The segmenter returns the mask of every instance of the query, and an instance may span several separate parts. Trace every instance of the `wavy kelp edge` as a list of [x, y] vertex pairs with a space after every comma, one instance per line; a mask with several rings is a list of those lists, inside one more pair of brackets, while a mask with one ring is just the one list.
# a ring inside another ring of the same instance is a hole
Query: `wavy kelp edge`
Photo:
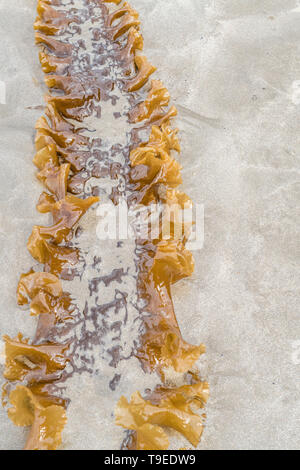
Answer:
[[[162, 225], [156, 240], [146, 240], [137, 244], [140, 250], [140, 271], [139, 275], [140, 289], [150, 301], [146, 309], [150, 314], [145, 321], [146, 330], [138, 356], [146, 370], [159, 372], [164, 380], [164, 369], [170, 368], [180, 373], [187, 373], [205, 350], [204, 345], [196, 346], [190, 345], [183, 340], [172, 307], [168, 310], [164, 299], [166, 291], [171, 302], [171, 284], [191, 275], [195, 269], [192, 254], [185, 248], [190, 232], [191, 225], [182, 225], [179, 238], [177, 232], [170, 219], [167, 225], [171, 228], [168, 239], [164, 240], [164, 231]], [[144, 123], [145, 127], [152, 126], [152, 131], [148, 142], [144, 142], [132, 149], [130, 156], [132, 170], [131, 179], [136, 193], [136, 201], [145, 205], [162, 202], [170, 206], [175, 204], [179, 207], [191, 202], [186, 195], [176, 190], [182, 181], [180, 173], [181, 167], [171, 154], [173, 150], [180, 152], [180, 146], [177, 134], [178, 130], [170, 127], [170, 119], [177, 114], [175, 106], [168, 109], [170, 98], [168, 91], [159, 80], [152, 80], [149, 92], [145, 100], [134, 106], [129, 113], [129, 120], [133, 123]], [[124, 448], [142, 450], [163, 450], [169, 448], [169, 438], [162, 427], [173, 428], [184, 436], [192, 445], [197, 446], [200, 441], [206, 416], [195, 413], [192, 408], [204, 408], [209, 396], [209, 386], [195, 374], [193, 380], [197, 377], [196, 383], [175, 388], [160, 388], [148, 400], [144, 400], [139, 392], [133, 393], [130, 403], [122, 396], [115, 410], [117, 424], [132, 432]], [[140, 74], [143, 69], [149, 71], [155, 70], [143, 56], [138, 55], [141, 46], [133, 53], [132, 62]], [[130, 6], [126, 3], [110, 17], [113, 19], [131, 12]], [[126, 90], [136, 91], [137, 87], [126, 86]], [[142, 87], [148, 82], [148, 78], [141, 80]], [[160, 191], [162, 185], [165, 190]]]
[[[72, 45], [56, 39], [71, 22], [77, 22], [76, 15], [66, 15], [63, 10], [56, 10], [50, 5], [59, 6], [61, 1], [40, 1], [38, 3], [38, 17], [35, 24], [37, 43], [41, 45], [40, 60], [48, 87], [61, 90], [65, 96], [47, 96], [46, 118], [40, 118], [37, 123], [35, 164], [39, 170], [38, 177], [48, 191], [42, 194], [37, 207], [40, 212], [53, 214], [52, 227], [35, 226], [28, 242], [28, 248], [33, 258], [45, 266], [45, 273], [30, 273], [22, 276], [18, 290], [18, 303], [30, 303], [31, 314], [41, 316], [45, 329], [71, 315], [71, 302], [58, 286], [59, 278], [67, 279], [68, 274], [78, 261], [80, 252], [61, 244], [71, 240], [74, 226], [90, 206], [97, 202], [98, 198], [81, 199], [75, 196], [76, 190], [72, 184], [75, 175], [84, 169], [84, 158], [78, 148], [83, 149], [88, 142], [67, 119], [83, 122], [84, 118], [84, 105], [87, 100], [100, 100], [100, 89], [96, 83], [91, 83], [88, 99], [79, 78], [70, 76], [67, 69], [72, 62]], [[191, 346], [183, 340], [172, 307], [164, 304], [165, 297], [171, 300], [170, 288], [173, 283], [193, 273], [193, 260], [185, 245], [190, 227], [183, 227], [183, 236], [178, 240], [172, 230], [170, 240], [164, 240], [162, 230], [156, 241], [145, 240], [137, 245], [140, 251], [140, 267], [139, 282], [141, 291], [149, 300], [148, 315], [145, 321], [146, 333], [141, 339], [141, 346], [137, 354], [144, 368], [151, 371], [156, 370], [164, 380], [164, 369], [171, 367], [177, 372], [187, 373], [204, 351], [204, 346]], [[8, 414], [18, 426], [30, 425], [31, 429], [26, 449], [55, 449], [61, 444], [61, 433], [66, 420], [64, 402], [48, 392], [47, 385], [55, 383], [66, 366], [68, 345], [41, 343], [32, 345], [20, 335], [15, 340], [6, 337], [6, 379], [18, 386], [9, 396], [12, 406]], [[133, 107], [129, 113], [130, 123], [142, 123], [145, 128], [151, 126], [152, 131], [148, 142], [138, 142], [130, 154], [131, 168], [130, 176], [135, 202], [148, 205], [154, 202], [166, 203], [188, 201], [187, 196], [175, 189], [181, 184], [180, 165], [171, 155], [172, 150], [179, 151], [180, 147], [176, 129], [171, 128], [170, 119], [177, 114], [176, 107], [168, 108], [170, 96], [159, 80], [152, 80], [147, 98]], [[173, 425], [179, 412], [172, 410], [179, 401], [183, 407], [191, 400], [205, 402], [208, 395], [208, 385], [199, 381], [198, 386], [206, 389], [203, 396], [188, 384], [182, 393], [181, 388], [165, 389], [159, 403], [152, 404], [151, 400], [143, 403], [140, 395], [135, 394], [130, 405], [122, 397], [116, 411], [117, 424], [133, 431], [132, 446], [136, 448], [168, 448], [168, 441], [160, 425], [173, 427], [187, 437], [194, 446], [198, 444], [203, 428], [202, 421], [197, 421], [198, 434], [191, 437], [180, 425]], [[137, 13], [126, 1], [117, 11], [104, 10], [107, 35], [115, 42], [127, 36], [127, 44], [119, 47], [120, 61], [124, 69], [123, 90], [132, 94], [146, 86], [155, 69], [144, 56], [138, 54], [143, 48], [143, 40], [139, 30], [140, 21]], [[127, 416], [138, 403], [143, 414], [142, 406], [160, 408], [158, 421], [151, 417], [137, 427], [128, 427], [128, 419], [122, 418], [122, 409], [128, 407]], [[95, 4], [113, 3], [119, 6], [120, 0], [95, 0]], [[192, 412], [185, 410], [187, 422], [195, 420]], [[177, 393], [176, 404], [168, 400], [170, 393]], [[166, 188], [163, 195], [157, 190], [162, 187]], [[42, 277], [46, 273], [54, 278]], [[161, 408], [165, 408], [163, 420]], [[165, 305], [162, 310], [157, 305]]]
[[[39, 316], [39, 323], [34, 342], [24, 339], [21, 333], [15, 338], [4, 337], [6, 358], [4, 376], [8, 382], [4, 385], [3, 402], [5, 406], [9, 402], [13, 406], [8, 409], [8, 417], [18, 426], [30, 426], [30, 430], [24, 450], [56, 450], [62, 443], [62, 432], [66, 423], [66, 401], [56, 396], [53, 391], [56, 383], [62, 376], [68, 362], [68, 344], [53, 343], [47, 338], [47, 334], [55, 324], [64, 322], [72, 317], [72, 304], [69, 295], [63, 292], [60, 278], [67, 279], [67, 273], [75, 266], [79, 259], [79, 251], [62, 245], [72, 239], [75, 226], [90, 207], [99, 201], [99, 197], [80, 198], [68, 192], [69, 175], [72, 165], [68, 162], [63, 162], [60, 147], [65, 148], [74, 142], [84, 143], [82, 139], [78, 139], [74, 127], [64, 120], [51, 96], [47, 96], [46, 116], [39, 119], [36, 125], [37, 132], [35, 142], [37, 152], [33, 161], [39, 171], [37, 177], [44, 185], [48, 192], [43, 192], [37, 206], [39, 212], [52, 214], [53, 225], [49, 227], [35, 226], [28, 241], [27, 248], [34, 259], [44, 265], [44, 272], [31, 271], [21, 276], [17, 290], [18, 305], [30, 305], [30, 314]], [[49, 35], [57, 34], [66, 22], [65, 18], [52, 9], [49, 2], [38, 1], [38, 15], [35, 25], [36, 30], [45, 32]], [[41, 33], [36, 32], [36, 43], [42, 43]], [[61, 63], [70, 63], [70, 56], [61, 59]], [[41, 51], [40, 58], [43, 69], [45, 57]], [[52, 89], [52, 84], [46, 81], [48, 87]], [[70, 54], [71, 49], [65, 46]], [[56, 24], [51, 28], [50, 23]], [[55, 53], [52, 57], [55, 62]]]

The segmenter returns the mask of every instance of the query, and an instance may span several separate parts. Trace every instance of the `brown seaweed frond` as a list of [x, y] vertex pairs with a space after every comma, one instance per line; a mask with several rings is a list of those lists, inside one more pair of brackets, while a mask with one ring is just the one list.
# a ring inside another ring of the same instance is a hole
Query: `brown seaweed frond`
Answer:
[[26, 381], [27, 384], [52, 381], [60, 377], [63, 370], [65, 369], [68, 359], [65, 354], [69, 348], [69, 344], [53, 344], [48, 343], [36, 345], [29, 344], [29, 340], [24, 339], [20, 333], [17, 338], [13, 339], [4, 335], [5, 345], [5, 350], [6, 358], [4, 376], [8, 381]]
[[62, 432], [65, 426], [67, 420], [66, 416], [66, 412], [63, 406], [50, 404], [46, 406], [41, 403], [38, 398], [29, 388], [23, 386], [19, 386], [11, 392], [9, 397], [12, 407], [8, 409], [8, 415], [15, 425], [30, 427], [30, 430], [26, 445], [25, 450], [55, 450], [61, 445], [62, 439]]
[[154, 394], [153, 401], [143, 399], [139, 391], [133, 394], [129, 403], [125, 397], [121, 397], [115, 410], [116, 424], [134, 432], [133, 447], [138, 450], [166, 450], [169, 446], [169, 438], [164, 428], [171, 428], [180, 433], [195, 447], [198, 445], [203, 432], [203, 424], [204, 418], [195, 412], [198, 409], [202, 409], [207, 402], [209, 391], [207, 382], [200, 382], [193, 385], [187, 385], [173, 389], [161, 388]]

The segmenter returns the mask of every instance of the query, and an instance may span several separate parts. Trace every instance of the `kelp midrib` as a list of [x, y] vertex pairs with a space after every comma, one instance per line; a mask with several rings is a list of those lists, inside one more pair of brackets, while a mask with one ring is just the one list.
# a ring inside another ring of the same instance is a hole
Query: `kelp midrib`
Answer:
[[[69, 342], [58, 342], [76, 323], [76, 307], [68, 293], [63, 292], [62, 280], [72, 280], [78, 274], [81, 256], [79, 249], [74, 247], [73, 238], [81, 217], [99, 201], [98, 194], [92, 195], [85, 194], [85, 184], [91, 177], [124, 175], [126, 184], [122, 194], [119, 190], [112, 191], [111, 200], [117, 205], [121, 197], [126, 198], [128, 206], [175, 203], [181, 207], [190, 199], [176, 188], [181, 184], [180, 165], [171, 154], [181, 151], [176, 129], [171, 128], [170, 121], [177, 113], [175, 106], [169, 107], [170, 95], [159, 80], [148, 81], [155, 69], [141, 53], [143, 46], [138, 13], [126, 2], [114, 1], [86, 0], [83, 19], [76, 8], [64, 10], [63, 2], [39, 0], [38, 5], [38, 16], [35, 24], [37, 44], [41, 47], [40, 60], [50, 94], [46, 98], [46, 116], [39, 119], [36, 126], [36, 155], [33, 162], [39, 170], [38, 177], [45, 187], [37, 206], [39, 212], [53, 215], [52, 227], [35, 226], [28, 242], [28, 249], [35, 260], [44, 265], [44, 272], [31, 271], [21, 277], [18, 289], [18, 301], [20, 305], [30, 304], [30, 314], [39, 316], [37, 334], [32, 344], [20, 335], [14, 339], [6, 337], [6, 394], [13, 406], [9, 410], [9, 416], [18, 426], [31, 426], [26, 449], [55, 449], [61, 445], [63, 428], [66, 422], [67, 397], [62, 397], [57, 385], [67, 379], [66, 366], [72, 359]], [[189, 384], [179, 387], [161, 387], [145, 400], [138, 394], [134, 394], [129, 404], [123, 396], [116, 408], [116, 423], [132, 432], [127, 447], [141, 449], [162, 449], [168, 447], [170, 441], [161, 426], [175, 428], [196, 446], [202, 434], [204, 417], [194, 412], [190, 404], [203, 408], [208, 396], [208, 386], [191, 369], [204, 350], [204, 346], [191, 346], [182, 338], [175, 315], [171, 295], [171, 285], [194, 272], [192, 255], [185, 247], [190, 227], [184, 227], [181, 239], [175, 237], [175, 227], [171, 224], [170, 240], [163, 239], [162, 227], [157, 239], [136, 240], [138, 261], [137, 291], [147, 304], [140, 312], [144, 321], [145, 331], [135, 352], [144, 370], [151, 372], [156, 371], [164, 383], [164, 370], [170, 368], [186, 376]], [[132, 127], [129, 143], [122, 150], [125, 163], [122, 168], [113, 161], [114, 153], [107, 159], [102, 148], [101, 136], [91, 139], [82, 133], [85, 118], [94, 114], [101, 120], [101, 101], [111, 100], [111, 93], [116, 87], [127, 96], [130, 104], [128, 120]], [[101, 29], [93, 29], [95, 45], [99, 42], [99, 53], [93, 63], [78, 54], [78, 45], [61, 40], [68, 30], [76, 37], [81, 35], [80, 26], [88, 20], [94, 19], [95, 8], [101, 18]], [[123, 74], [112, 79], [103, 72], [104, 57], [109, 56]], [[91, 157], [101, 166], [87, 167]], [[110, 52], [104, 49], [109, 42], [111, 46]], [[144, 140], [145, 130], [150, 138]], [[116, 8], [111, 9], [108, 4], [115, 4]]]

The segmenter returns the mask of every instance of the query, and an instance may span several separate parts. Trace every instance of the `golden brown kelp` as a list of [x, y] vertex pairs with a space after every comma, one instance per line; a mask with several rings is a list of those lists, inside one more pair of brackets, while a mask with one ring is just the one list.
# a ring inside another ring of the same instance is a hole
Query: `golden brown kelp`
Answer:
[[163, 450], [169, 448], [169, 439], [163, 428], [171, 428], [181, 433], [192, 445], [197, 446], [203, 432], [203, 420], [205, 416], [201, 416], [195, 411], [204, 408], [208, 398], [208, 384], [204, 382], [199, 382], [192, 385], [187, 385], [172, 389], [160, 387], [152, 394], [150, 401], [143, 399], [139, 392], [133, 393], [130, 403], [122, 396], [115, 411], [117, 424], [134, 431], [129, 447], [140, 450]]
[[[55, 383], [60, 379], [68, 361], [68, 344], [55, 343], [51, 341], [50, 333], [55, 324], [65, 322], [72, 314], [71, 299], [63, 291], [59, 277], [68, 278], [67, 271], [76, 265], [79, 255], [78, 251], [63, 245], [72, 239], [74, 227], [90, 206], [99, 201], [98, 196], [82, 199], [68, 193], [68, 179], [72, 163], [63, 163], [59, 148], [65, 148], [76, 143], [84, 144], [84, 140], [77, 137], [74, 127], [65, 120], [58, 110], [54, 99], [50, 95], [47, 100], [46, 116], [39, 119], [36, 126], [37, 132], [35, 141], [37, 153], [33, 160], [39, 171], [37, 176], [48, 192], [43, 192], [37, 206], [40, 213], [51, 213], [53, 220], [53, 225], [49, 227], [35, 226], [28, 242], [28, 249], [33, 258], [45, 266], [45, 272], [36, 272], [32, 270], [27, 274], [22, 275], [17, 290], [19, 306], [30, 303], [30, 314], [40, 316], [36, 337], [37, 344], [30, 342], [20, 334], [14, 339], [5, 336], [6, 351], [5, 378], [9, 381], [4, 390], [10, 390], [9, 399], [12, 406], [8, 411], [8, 415], [17, 426], [32, 426], [25, 449], [38, 450], [55, 450], [61, 443], [61, 434], [66, 422], [65, 402], [53, 393]], [[60, 35], [68, 23], [76, 20], [76, 18], [68, 18], [63, 14], [57, 12], [49, 5], [53, 2], [38, 1], [38, 16], [34, 27], [39, 31], [35, 37], [37, 42], [47, 44], [54, 54], [48, 58], [61, 64], [69, 64], [71, 48], [51, 36]], [[46, 83], [49, 87], [58, 86], [53, 75]], [[45, 71], [46, 54], [41, 52], [40, 60]], [[52, 4], [58, 5], [59, 1]]]
[[[32, 426], [25, 449], [55, 449], [61, 444], [61, 433], [66, 421], [67, 400], [55, 392], [72, 357], [69, 342], [58, 342], [54, 332], [71, 319], [75, 308], [69, 295], [63, 291], [61, 280], [73, 280], [81, 255], [80, 250], [72, 245], [74, 231], [85, 212], [100, 199], [96, 195], [87, 196], [84, 191], [85, 183], [94, 177], [99, 178], [104, 170], [112, 177], [121, 169], [114, 163], [99, 170], [105, 159], [101, 147], [101, 139], [93, 138], [97, 142], [96, 151], [92, 140], [84, 132], [85, 120], [94, 113], [101, 119], [100, 104], [116, 86], [129, 102], [128, 121], [132, 128], [130, 142], [125, 154], [126, 164], [122, 170], [126, 180], [125, 200], [131, 209], [140, 204], [147, 207], [153, 204], [166, 208], [176, 206], [180, 210], [191, 203], [188, 197], [176, 189], [181, 183], [181, 167], [172, 154], [181, 150], [176, 129], [172, 128], [170, 121], [177, 113], [175, 106], [169, 107], [170, 97], [167, 90], [159, 80], [148, 81], [155, 69], [141, 53], [143, 46], [138, 13], [126, 2], [118, 0], [81, 0], [85, 7], [83, 19], [76, 8], [67, 7], [59, 0], [38, 0], [38, 16], [35, 23], [36, 41], [40, 48], [40, 61], [50, 93], [46, 98], [45, 116], [41, 117], [36, 124], [36, 155], [33, 162], [39, 170], [37, 176], [45, 188], [37, 204], [38, 211], [53, 216], [52, 226], [35, 226], [28, 242], [28, 249], [34, 259], [44, 265], [44, 272], [31, 271], [21, 277], [18, 289], [18, 304], [23, 305], [30, 304], [30, 314], [39, 316], [38, 329], [33, 343], [19, 335], [16, 339], [6, 338], [6, 365], [5, 376], [9, 383], [6, 388], [12, 406], [9, 410], [9, 416], [18, 426]], [[164, 219], [169, 231], [166, 238], [164, 224], [159, 225], [158, 232], [153, 239], [150, 232], [135, 242], [138, 261], [137, 292], [147, 305], [140, 313], [145, 325], [135, 352], [146, 372], [158, 372], [163, 382], [166, 370], [171, 369], [178, 373], [187, 374], [204, 351], [204, 346], [192, 346], [183, 339], [175, 316], [171, 293], [172, 284], [192, 274], [194, 269], [193, 257], [186, 247], [192, 224], [170, 216]], [[169, 441], [162, 427], [170, 427], [180, 432], [194, 445], [198, 445], [203, 429], [203, 418], [193, 411], [195, 407], [203, 408], [208, 396], [208, 385], [198, 378], [181, 387], [168, 388], [165, 383], [145, 400], [136, 392], [129, 403], [122, 397], [116, 409], [117, 424], [132, 431], [130, 447], [138, 449], [163, 449], [168, 447]], [[81, 25], [88, 21], [94, 21], [94, 8], [101, 9], [101, 29], [93, 29], [93, 44], [100, 44], [96, 63], [86, 54], [79, 56], [77, 45], [64, 35], [69, 31], [81, 38]], [[102, 70], [101, 41], [112, 45], [110, 52], [102, 50], [103, 54], [110, 55], [122, 73], [110, 79]], [[117, 205], [120, 197], [120, 190], [111, 193], [111, 200]], [[100, 164], [90, 167], [91, 156]]]
[[[170, 219], [168, 224], [170, 236], [165, 239], [162, 225], [156, 239], [151, 238], [137, 242], [140, 255], [139, 290], [148, 302], [146, 311], [151, 314], [145, 318], [146, 332], [141, 339], [142, 344], [138, 352], [138, 356], [146, 369], [150, 371], [157, 370], [164, 379], [164, 369], [172, 368], [177, 372], [184, 373], [190, 370], [201, 354], [205, 352], [204, 346], [193, 346], [185, 342], [181, 335], [175, 315], [171, 295], [171, 285], [193, 273], [194, 267], [193, 257], [185, 247], [189, 234], [189, 228], [182, 223], [181, 230], [176, 230]], [[170, 119], [177, 114], [175, 106], [169, 108], [170, 95], [160, 81], [152, 80], [146, 99], [135, 104], [129, 113], [129, 120], [133, 123], [142, 123], [144, 127], [152, 129], [148, 142], [141, 142], [133, 148], [130, 154], [131, 169], [130, 178], [133, 190], [136, 194], [135, 200], [144, 205], [157, 204], [184, 206], [189, 200], [186, 195], [175, 190], [182, 182], [180, 171], [181, 167], [172, 155], [172, 151], [181, 151], [177, 134], [178, 130], [171, 127]], [[198, 445], [203, 429], [203, 419], [192, 412], [189, 405], [196, 402], [202, 409], [208, 398], [208, 384], [198, 380], [197, 385], [189, 385], [173, 389], [161, 389], [157, 404], [152, 401], [145, 401], [138, 392], [133, 395], [130, 404], [122, 396], [116, 409], [117, 424], [134, 431], [131, 446], [137, 449], [164, 449], [168, 447], [168, 438], [160, 426], [171, 427], [180, 432], [194, 445]], [[146, 59], [135, 53], [131, 60], [131, 69], [137, 68], [138, 86], [134, 77], [124, 84], [126, 91], [135, 91], [145, 85], [151, 73], [155, 70]], [[130, 14], [131, 9], [126, 4], [113, 16]]]

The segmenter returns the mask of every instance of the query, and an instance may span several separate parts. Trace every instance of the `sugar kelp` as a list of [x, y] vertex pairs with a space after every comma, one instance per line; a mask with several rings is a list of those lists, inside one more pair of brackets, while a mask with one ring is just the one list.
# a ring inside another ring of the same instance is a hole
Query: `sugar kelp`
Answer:
[[[38, 0], [38, 16], [35, 23], [36, 41], [40, 48], [40, 61], [50, 93], [46, 98], [45, 116], [41, 117], [36, 124], [36, 153], [34, 163], [38, 169], [37, 176], [45, 188], [37, 204], [38, 212], [52, 215], [53, 223], [50, 227], [35, 225], [28, 241], [28, 248], [33, 258], [44, 266], [44, 272], [31, 271], [21, 277], [18, 289], [18, 304], [24, 305], [30, 304], [30, 313], [39, 317], [36, 336], [32, 342], [20, 335], [16, 338], [6, 337], [5, 397], [10, 401], [9, 417], [19, 426], [31, 426], [26, 449], [55, 449], [61, 445], [63, 428], [66, 422], [68, 401], [57, 392], [57, 387], [64, 380], [67, 364], [73, 359], [69, 342], [57, 342], [55, 333], [60, 325], [68, 324], [76, 308], [68, 293], [63, 292], [61, 281], [73, 279], [81, 256], [80, 250], [72, 245], [74, 230], [87, 210], [99, 201], [98, 196], [86, 196], [85, 185], [92, 177], [100, 178], [99, 166], [106, 162], [100, 139], [92, 139], [84, 133], [86, 119], [95, 114], [101, 119], [100, 105], [116, 87], [130, 104], [127, 116], [131, 128], [130, 143], [126, 149], [124, 169], [126, 188], [122, 195], [130, 209], [140, 204], [147, 208], [154, 204], [163, 208], [176, 207], [180, 210], [193, 202], [177, 188], [181, 183], [181, 166], [172, 154], [180, 151], [178, 131], [171, 126], [171, 119], [177, 115], [176, 107], [169, 106], [170, 98], [168, 91], [159, 80], [149, 80], [155, 69], [142, 53], [143, 44], [138, 13], [126, 1], [82, 0], [83, 9], [77, 7], [78, 3], [55, 0]], [[204, 417], [197, 414], [191, 407], [203, 408], [208, 397], [208, 385], [194, 373], [192, 382], [180, 387], [168, 387], [165, 382], [165, 373], [169, 368], [186, 377], [205, 348], [188, 344], [182, 336], [175, 316], [171, 294], [171, 285], [192, 274], [194, 269], [193, 256], [185, 247], [193, 223], [184, 223], [173, 217], [168, 220], [168, 211], [165, 219], [170, 235], [166, 237], [163, 223], [153, 239], [150, 233], [135, 242], [138, 261], [137, 291], [147, 304], [141, 313], [144, 325], [135, 353], [145, 371], [158, 373], [164, 384], [145, 399], [137, 392], [133, 395], [130, 403], [122, 396], [115, 411], [116, 423], [131, 431], [128, 447], [139, 449], [163, 449], [168, 447], [170, 441], [161, 426], [176, 429], [196, 446], [202, 434]], [[82, 26], [86, 23], [96, 24], [99, 19], [102, 28], [91, 27], [93, 33], [92, 42], [96, 52], [93, 59], [84, 50]], [[118, 73], [109, 75], [103, 66], [105, 55], [118, 69]], [[112, 178], [119, 169], [113, 163], [105, 167]], [[111, 193], [111, 200], [118, 206], [121, 194], [119, 190]], [[91, 158], [99, 164], [90, 167]]]

